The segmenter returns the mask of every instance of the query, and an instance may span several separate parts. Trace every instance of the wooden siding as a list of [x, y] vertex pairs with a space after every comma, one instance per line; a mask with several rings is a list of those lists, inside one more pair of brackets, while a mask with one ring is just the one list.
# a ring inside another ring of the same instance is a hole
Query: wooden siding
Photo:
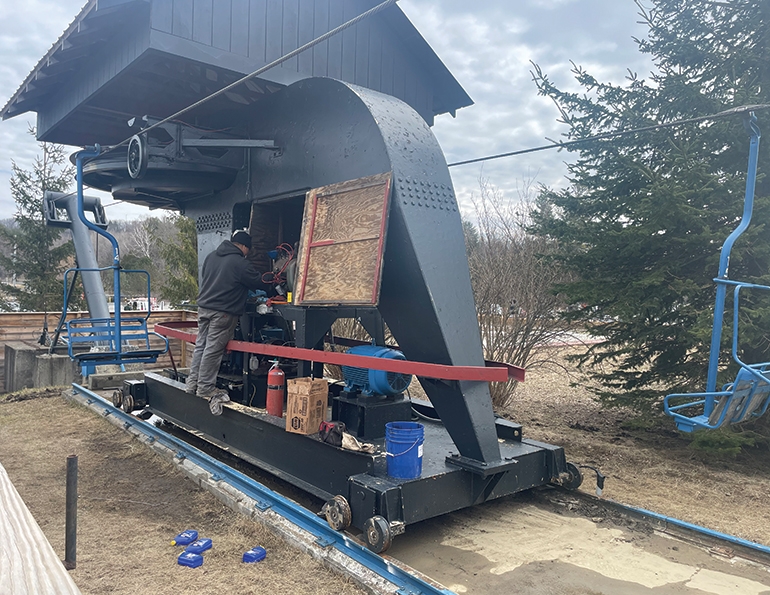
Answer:
[[[4, 385], [5, 344], [10, 342], [21, 341], [34, 344], [40, 336], [46, 314], [39, 312], [1, 312], [0, 317], [0, 391]], [[197, 320], [197, 313], [185, 310], [153, 311], [149, 320], [149, 327], [151, 331], [156, 323], [175, 321]], [[192, 357], [193, 346], [176, 339], [170, 339], [169, 343], [172, 354], [177, 367], [187, 367]], [[167, 353], [158, 359], [157, 364], [151, 364], [147, 368], [162, 368], [171, 367], [171, 359]], [[58, 322], [58, 315], [48, 314], [49, 333], [53, 333]], [[87, 312], [74, 312], [68, 314], [68, 319], [83, 318], [89, 317]], [[152, 345], [160, 347], [163, 343], [158, 339], [151, 339]], [[140, 312], [124, 312], [123, 315], [144, 315]]]
[[[247, 58], [255, 69], [281, 56], [365, 11], [370, 4], [354, 0], [153, 0], [151, 14], [151, 29], [200, 45], [221, 50], [241, 59]], [[433, 84], [423, 73], [424, 67], [414, 62], [386, 23], [375, 17], [366, 20], [283, 64], [280, 68], [305, 76], [331, 77], [393, 95], [407, 102], [429, 122], [433, 121]], [[220, 55], [211, 54], [213, 64], [227, 67]]]

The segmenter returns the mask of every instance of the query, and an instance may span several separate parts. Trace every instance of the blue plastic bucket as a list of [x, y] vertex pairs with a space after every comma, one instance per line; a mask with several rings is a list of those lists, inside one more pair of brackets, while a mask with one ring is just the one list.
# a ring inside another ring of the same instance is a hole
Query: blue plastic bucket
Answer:
[[386, 424], [385, 442], [386, 446], [387, 472], [390, 477], [402, 479], [414, 479], [420, 477], [422, 472], [422, 465], [424, 434], [424, 425], [414, 422], [391, 422]]

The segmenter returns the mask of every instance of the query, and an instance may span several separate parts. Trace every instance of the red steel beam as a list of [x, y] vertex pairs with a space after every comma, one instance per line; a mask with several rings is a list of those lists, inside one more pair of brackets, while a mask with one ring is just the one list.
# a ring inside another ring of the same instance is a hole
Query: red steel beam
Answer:
[[[327, 364], [365, 368], [445, 380], [497, 382], [504, 382], [511, 379], [523, 381], [525, 373], [523, 368], [497, 362], [487, 362], [487, 367], [475, 366], [458, 366], [400, 360], [384, 359], [372, 357], [294, 347], [230, 340], [227, 345], [227, 350], [291, 359], [316, 362]], [[196, 324], [187, 321], [182, 323], [169, 322], [155, 325], [155, 332], [169, 338], [174, 338], [193, 343], [197, 336], [180, 328], [192, 328]]]

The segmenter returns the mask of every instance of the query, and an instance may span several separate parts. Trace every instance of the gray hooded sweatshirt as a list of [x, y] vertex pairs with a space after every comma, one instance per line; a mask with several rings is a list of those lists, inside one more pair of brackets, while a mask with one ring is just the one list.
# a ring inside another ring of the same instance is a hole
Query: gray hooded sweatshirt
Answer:
[[238, 316], [244, 312], [249, 289], [267, 289], [267, 285], [262, 280], [260, 272], [255, 269], [243, 255], [239, 248], [227, 239], [212, 253], [207, 256], [202, 269], [201, 282], [197, 303], [201, 307]]

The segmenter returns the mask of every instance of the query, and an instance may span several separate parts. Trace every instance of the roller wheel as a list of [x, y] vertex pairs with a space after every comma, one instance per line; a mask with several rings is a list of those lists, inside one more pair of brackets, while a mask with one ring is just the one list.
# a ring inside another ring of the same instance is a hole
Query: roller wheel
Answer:
[[113, 392], [112, 397], [112, 404], [117, 408], [121, 408], [123, 399], [122, 391], [119, 389]]
[[133, 179], [138, 179], [143, 177], [147, 169], [148, 161], [148, 155], [145, 137], [138, 135], [134, 135], [129, 142], [127, 154], [127, 167], [129, 175]]
[[352, 513], [349, 505], [346, 499], [342, 495], [337, 495], [327, 502], [325, 508], [325, 517], [330, 527], [337, 531], [342, 531], [346, 529], [350, 526], [352, 518]]
[[386, 551], [390, 546], [392, 542], [392, 533], [388, 521], [382, 516], [377, 515], [367, 520], [364, 525], [363, 537], [368, 549], [378, 554]]
[[122, 403], [122, 410], [127, 413], [131, 413], [134, 408], [134, 401], [133, 397], [129, 392], [123, 396]]
[[566, 476], [562, 482], [562, 487], [563, 487], [569, 490], [575, 490], [579, 488], [583, 480], [582, 474], [579, 468], [573, 463], [567, 462], [566, 465]]

